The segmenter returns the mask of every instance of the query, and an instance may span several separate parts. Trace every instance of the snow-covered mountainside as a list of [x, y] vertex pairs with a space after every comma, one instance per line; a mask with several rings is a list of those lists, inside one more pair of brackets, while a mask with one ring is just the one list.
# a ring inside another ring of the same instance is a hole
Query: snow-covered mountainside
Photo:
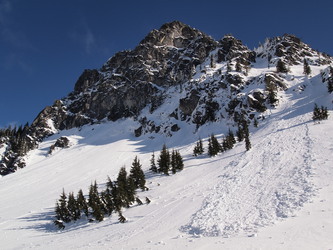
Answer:
[[[152, 32], [132, 51], [119, 52], [99, 70], [86, 70], [78, 80], [72, 93], [41, 112], [32, 125], [21, 128], [20, 132], [3, 132], [0, 149], [2, 158], [0, 185], [0, 242], [3, 249], [26, 249], [30, 248], [51, 249], [174, 249], [178, 248], [201, 249], [329, 249], [333, 247], [333, 170], [332, 95], [333, 75], [333, 58], [314, 50], [291, 34], [269, 39], [253, 52], [229, 34], [218, 42], [199, 31], [179, 22], [171, 22]], [[129, 168], [135, 156], [139, 157], [146, 175], [148, 191], [138, 193], [139, 197], [149, 197], [151, 204], [141, 206], [134, 205], [122, 211], [128, 222], [119, 224], [117, 216], [106, 217], [101, 223], [81, 221], [68, 224], [62, 232], [53, 225], [55, 204], [63, 188], [68, 192], [77, 192], [81, 187], [86, 194], [89, 186], [95, 179], [101, 188], [105, 186], [107, 175], [114, 179], [122, 166]], [[231, 130], [235, 133], [242, 120], [248, 121], [252, 148], [247, 152], [243, 142], [237, 142], [234, 148], [214, 157], [207, 156], [208, 137], [214, 133], [220, 141]], [[149, 171], [152, 152], [158, 154], [164, 143], [170, 148], [179, 150], [184, 159], [185, 169], [171, 177]], [[327, 120], [315, 122], [311, 119], [315, 103], [328, 108], [330, 114]], [[193, 157], [193, 148], [200, 137], [204, 141], [205, 154]], [[27, 166], [13, 174], [5, 175], [25, 165]]]

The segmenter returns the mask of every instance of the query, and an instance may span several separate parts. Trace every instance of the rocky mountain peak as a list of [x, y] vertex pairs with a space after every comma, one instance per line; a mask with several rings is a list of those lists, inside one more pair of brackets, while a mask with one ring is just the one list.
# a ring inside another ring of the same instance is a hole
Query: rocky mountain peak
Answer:
[[[122, 51], [115, 54], [99, 69], [85, 69], [75, 84], [74, 90], [67, 96], [41, 111], [25, 134], [19, 141], [19, 145], [9, 144], [0, 163], [0, 174], [7, 174], [13, 172], [18, 168], [24, 166], [23, 155], [29, 150], [37, 146], [40, 141], [57, 131], [105, 121], [115, 121], [119, 119], [131, 117], [136, 121], [138, 126], [133, 132], [137, 136], [147, 133], [161, 133], [170, 137], [180, 129], [180, 124], [194, 125], [198, 128], [210, 122], [224, 121], [234, 125], [242, 119], [252, 119], [267, 109], [268, 105], [274, 105], [275, 99], [269, 97], [265, 84], [273, 91], [285, 90], [285, 79], [274, 72], [268, 74], [261, 68], [255, 70], [251, 69], [259, 58], [261, 64], [267, 60], [267, 67], [274, 65], [279, 59], [290, 65], [301, 64], [306, 59], [309, 65], [320, 65], [332, 63], [332, 58], [312, 49], [298, 38], [288, 34], [266, 40], [264, 44], [254, 51], [246, 47], [242, 42], [231, 35], [226, 35], [219, 42], [200, 31], [178, 21], [174, 21], [163, 25], [158, 29], [152, 31], [132, 50]], [[157, 109], [163, 106], [167, 111], [162, 112]], [[331, 82], [331, 76], [327, 73], [325, 77]]]
[[271, 64], [275, 64], [279, 60], [283, 61], [289, 65], [298, 65], [303, 63], [304, 57], [309, 61], [310, 65], [321, 65], [328, 64], [330, 59], [326, 54], [320, 53], [312, 48], [307, 44], [301, 41], [301, 39], [291, 34], [285, 34], [281, 36], [266, 39], [265, 43], [259, 47], [256, 51], [259, 57], [268, 58]]
[[239, 59], [244, 65], [249, 64], [249, 62], [255, 62], [255, 53], [247, 48], [245, 45], [243, 45], [242, 41], [237, 39], [233, 36], [229, 34], [223, 37], [219, 42], [218, 61], [229, 61], [239, 57]]
[[155, 46], [168, 46], [178, 48], [184, 48], [189, 40], [192, 40], [203, 34], [201, 32], [189, 26], [178, 21], [172, 21], [174, 22], [167, 23], [161, 26], [160, 29], [151, 31], [140, 43], [140, 45], [147, 45], [147, 44]]

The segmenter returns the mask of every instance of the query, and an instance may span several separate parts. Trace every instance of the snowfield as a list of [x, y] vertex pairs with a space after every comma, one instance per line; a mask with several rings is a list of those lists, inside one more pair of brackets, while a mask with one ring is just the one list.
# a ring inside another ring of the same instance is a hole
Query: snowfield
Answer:
[[[205, 140], [203, 145], [207, 146], [207, 138], [212, 132], [219, 134], [219, 124], [204, 125], [195, 135], [190, 129], [183, 128], [172, 137], [165, 137], [161, 135], [145, 135], [136, 139], [133, 132], [137, 127], [137, 121], [127, 119], [63, 131], [48, 138], [35, 150], [28, 154], [27, 167], [12, 174], [0, 178], [0, 249], [333, 249], [333, 114], [330, 110], [329, 119], [318, 123], [311, 121], [314, 103], [327, 106], [332, 111], [332, 98], [318, 76], [319, 72], [314, 69], [314, 78], [297, 77], [289, 81], [288, 91], [280, 92], [280, 102], [278, 107], [265, 112], [265, 119], [259, 121], [259, 128], [251, 127], [252, 150], [245, 151], [244, 142], [237, 143], [234, 149], [210, 158], [205, 154], [196, 158], [192, 156], [193, 148], [199, 136]], [[122, 225], [115, 214], [99, 223], [88, 223], [84, 220], [69, 224], [62, 232], [53, 226], [54, 206], [62, 190], [77, 193], [81, 187], [86, 195], [89, 185], [96, 180], [100, 188], [104, 187], [108, 174], [114, 181], [120, 168], [125, 165], [129, 169], [136, 154], [140, 160], [146, 173], [148, 192], [137, 192], [140, 198], [148, 197], [152, 201], [149, 205], [133, 206], [123, 212], [128, 221]], [[166, 176], [149, 172], [150, 158], [154, 150], [156, 158], [163, 144], [181, 151], [186, 166], [183, 171], [174, 175]], [[61, 135], [70, 138], [71, 148], [59, 149], [48, 155], [49, 148]], [[302, 85], [306, 85], [304, 91], [298, 91]], [[295, 74], [301, 70], [295, 67]]]

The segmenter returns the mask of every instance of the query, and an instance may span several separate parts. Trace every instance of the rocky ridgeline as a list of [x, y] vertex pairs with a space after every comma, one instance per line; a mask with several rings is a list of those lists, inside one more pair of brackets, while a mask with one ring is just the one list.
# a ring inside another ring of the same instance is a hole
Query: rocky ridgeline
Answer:
[[[25, 132], [19, 142], [14, 149], [10, 139], [2, 140], [7, 147], [1, 161], [0, 174], [5, 175], [25, 166], [24, 159], [26, 152], [36, 147], [40, 141], [60, 130], [68, 129], [98, 122], [105, 120], [115, 121], [121, 118], [134, 117], [138, 122], [138, 127], [135, 131], [135, 135], [139, 136], [145, 133], [164, 133], [170, 136], [181, 128], [177, 124], [166, 121], [152, 121], [140, 111], [148, 107], [151, 114], [164, 103], [165, 99], [176, 91], [183, 93], [176, 108], [169, 115], [170, 119], [194, 124], [198, 127], [208, 122], [227, 120], [236, 123], [241, 119], [252, 119], [261, 112], [265, 111], [268, 105], [274, 105], [274, 93], [286, 88], [284, 77], [273, 72], [252, 76], [247, 75], [251, 68], [258, 59], [267, 61], [267, 67], [275, 67], [279, 60], [290, 66], [301, 64], [306, 57], [310, 65], [323, 65], [332, 63], [332, 58], [314, 50], [294, 36], [290, 35], [269, 39], [257, 49], [252, 51], [231, 35], [226, 35], [219, 41], [181, 22], [175, 21], [164, 25], [158, 30], [151, 31], [139, 44], [134, 50], [118, 52], [104, 64], [101, 69], [85, 70], [76, 82], [74, 89], [68, 96], [41, 111], [29, 128], [25, 128]], [[266, 86], [259, 90], [248, 90], [247, 86], [253, 84]], [[24, 143], [24, 150], [17, 150]], [[328, 70], [325, 76], [331, 77]]]

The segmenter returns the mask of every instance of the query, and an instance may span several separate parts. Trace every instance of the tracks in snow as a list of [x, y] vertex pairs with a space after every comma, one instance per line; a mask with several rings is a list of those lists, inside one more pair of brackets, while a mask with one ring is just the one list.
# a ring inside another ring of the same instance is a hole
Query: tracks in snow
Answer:
[[263, 226], [273, 224], [275, 220], [292, 216], [296, 210], [302, 206], [313, 194], [313, 186], [309, 179], [311, 172], [311, 154], [312, 142], [309, 136], [307, 120], [304, 116], [290, 116], [292, 105], [286, 107], [279, 114], [268, 123], [264, 135], [261, 129], [252, 136], [253, 146], [252, 150], [245, 152], [236, 160], [225, 166], [218, 182], [214, 189], [204, 201], [201, 208], [193, 215], [190, 222], [181, 229], [192, 234], [207, 236], [228, 236], [240, 233], [253, 233]]

